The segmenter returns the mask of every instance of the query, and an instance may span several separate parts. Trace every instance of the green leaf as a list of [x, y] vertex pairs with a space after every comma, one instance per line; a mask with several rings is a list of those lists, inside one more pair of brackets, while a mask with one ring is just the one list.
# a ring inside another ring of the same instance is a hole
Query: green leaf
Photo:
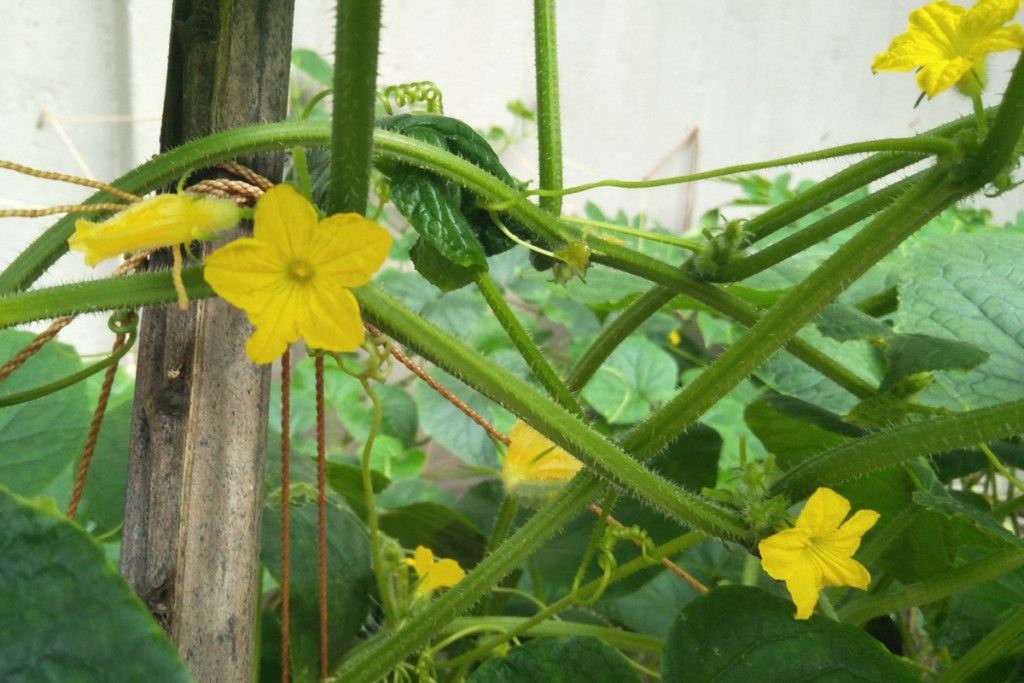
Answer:
[[412, 549], [420, 545], [428, 547], [439, 557], [456, 559], [465, 570], [474, 566], [482, 559], [486, 545], [486, 539], [468, 518], [448, 507], [437, 503], [422, 502], [380, 511], [379, 522], [382, 531], [397, 540], [406, 548]]
[[913, 494], [914, 502], [940, 514], [946, 517], [964, 522], [975, 528], [990, 540], [1005, 546], [1013, 546], [1024, 549], [1024, 539], [1009, 531], [991, 517], [972, 505], [968, 505], [954, 497], [943, 489], [937, 489], [932, 491], [920, 491]]
[[[327, 485], [333, 490], [344, 498], [350, 507], [363, 519], [366, 515], [366, 509], [361, 467], [355, 465], [326, 461], [325, 466], [325, 476]], [[375, 494], [379, 493], [387, 488], [389, 484], [388, 478], [376, 470], [371, 470], [371, 485]], [[315, 468], [312, 473], [307, 470], [303, 478], [302, 472], [295, 473], [294, 468], [295, 459], [293, 462], [292, 482], [296, 483], [302, 481], [309, 483], [315, 482]], [[315, 463], [314, 459], [307, 457], [301, 457], [303, 464]], [[277, 474], [274, 479], [279, 487], [281, 478]]]
[[1024, 395], [1024, 330], [1024, 242], [1019, 235], [994, 231], [917, 240], [901, 272], [900, 297], [901, 305], [895, 317], [897, 329], [948, 339], [954, 339], [977, 346], [990, 354], [989, 361], [966, 375], [956, 374], [945, 376], [941, 388], [953, 396], [942, 396], [945, 405], [962, 410], [964, 402], [974, 408], [1017, 399]]
[[591, 636], [571, 636], [564, 638], [545, 637], [536, 638], [510, 650], [505, 657], [496, 657], [487, 661], [467, 679], [472, 683], [627, 683], [641, 681], [628, 662], [619, 651]]
[[[0, 409], [0, 482], [23, 495], [38, 495], [72, 462], [80, 457], [85, 443], [90, 416], [86, 385], [80, 382], [55, 393], [28, 402], [11, 405]], [[50, 383], [81, 370], [83, 365], [76, 357], [73, 347], [52, 342], [47, 344], [21, 367], [0, 384], [0, 397], [9, 396]], [[0, 358], [10, 358], [35, 338], [34, 334], [5, 329], [0, 334]]]
[[[1010, 613], [1024, 603], [1024, 568], [1019, 568], [989, 581], [971, 587], [953, 596], [950, 600], [949, 609], [939, 625], [934, 642], [937, 647], [947, 647], [955, 658], [962, 656], [998, 625], [1005, 622]], [[985, 560], [986, 554], [974, 548], [962, 548], [958, 560], [959, 565]], [[1000, 679], [994, 677], [990, 680], [1020, 680], [1010, 677]]]
[[454, 263], [429, 242], [422, 237], [416, 241], [410, 252], [410, 258], [417, 272], [443, 292], [450, 292], [461, 288], [473, 282], [481, 270], [481, 266], [475, 265], [464, 266]]
[[969, 343], [919, 334], [899, 334], [891, 337], [883, 352], [888, 365], [879, 388], [884, 391], [892, 389], [900, 379], [918, 373], [939, 370], [954, 370], [965, 371], [974, 369], [989, 359], [990, 353]]
[[[368, 534], [364, 525], [352, 512], [342, 507], [333, 496], [329, 496], [327, 508], [327, 567], [329, 659], [333, 666], [348, 648], [364, 623], [369, 609], [373, 582]], [[319, 596], [317, 509], [314, 501], [293, 495], [290, 511], [290, 552], [291, 664], [296, 680], [316, 680], [319, 667]], [[263, 509], [261, 562], [276, 580], [280, 583], [281, 551], [281, 512], [279, 503], [265, 505]]]
[[[465, 267], [473, 266], [486, 269], [487, 265], [483, 248], [460, 209], [462, 191], [457, 185], [413, 168], [398, 167], [391, 177], [391, 200], [428, 244], [436, 249], [439, 255], [458, 266]], [[428, 274], [420, 273], [425, 277], [429, 278]]]
[[333, 67], [328, 63], [317, 53], [308, 49], [296, 49], [292, 51], [292, 63], [295, 68], [304, 73], [321, 85], [326, 88], [331, 88], [333, 83]]
[[824, 309], [814, 322], [823, 335], [839, 341], [850, 341], [860, 339], [870, 339], [890, 336], [892, 332], [891, 328], [868, 315], [855, 308], [838, 304], [832, 304]]
[[451, 507], [455, 500], [452, 494], [426, 479], [416, 478], [402, 478], [391, 482], [389, 486], [376, 497], [377, 506], [384, 508], [399, 508], [413, 503], [428, 502]]
[[656, 404], [669, 399], [676, 390], [677, 368], [672, 356], [656, 345], [644, 339], [635, 337], [626, 340], [611, 354], [582, 392], [583, 398], [611, 424], [634, 424], [645, 418]]
[[48, 502], [21, 498], [0, 485], [0, 544], [3, 558], [0, 562], [0, 681], [192, 681], [172, 645], [125, 581], [107, 564], [102, 550], [76, 525], [64, 519]]
[[816, 681], [832, 683], [910, 683], [918, 680], [905, 665], [871, 637], [857, 628], [816, 615], [805, 621], [795, 621], [793, 603], [759, 589], [745, 586], [722, 586], [714, 589], [692, 601], [679, 613], [666, 638], [663, 656], [663, 682], [715, 681], [719, 683], [790, 683], [794, 681]]
[[[423, 382], [416, 384], [415, 397], [419, 410], [420, 422], [425, 433], [469, 465], [499, 470], [500, 464], [494, 443], [482, 428], [455, 406]], [[429, 374], [439, 381], [450, 391], [473, 410], [500, 429], [511, 425], [512, 421], [507, 412], [439, 370], [432, 370]]]
[[[772, 356], [756, 373], [757, 377], [779, 393], [791, 395], [835, 413], [845, 414], [858, 402], [855, 396], [784, 351], [780, 351]], [[881, 378], [883, 366], [881, 355], [876, 347], [861, 341], [841, 342], [825, 337], [814, 326], [802, 329], [799, 337], [817, 348], [858, 376], [873, 384]]]
[[766, 395], [748, 405], [744, 413], [745, 422], [770, 453], [774, 453], [780, 467], [785, 471], [816, 454], [845, 443], [851, 437], [864, 432], [843, 423], [837, 416], [811, 404], [790, 397]]
[[[378, 119], [379, 126], [414, 138], [453, 153], [486, 171], [514, 189], [521, 187], [506, 170], [487, 141], [472, 128], [461, 121], [438, 115], [401, 114]], [[493, 221], [488, 211], [478, 206], [476, 197], [445, 180], [421, 170], [408, 167], [399, 166], [383, 170], [391, 176], [392, 198], [402, 214], [406, 216], [418, 231], [444, 256], [458, 265], [467, 266], [472, 264], [451, 257], [444, 247], [426, 234], [410, 211], [416, 208], [405, 201], [405, 197], [395, 198], [395, 184], [405, 185], [410, 174], [418, 178], [418, 183], [434, 185], [434, 193], [449, 197], [448, 207], [460, 216], [485, 254], [492, 255], [506, 251], [514, 244]], [[506, 215], [502, 220], [507, 228], [521, 239], [529, 239], [531, 234]], [[402, 193], [410, 188], [402, 187]]]
[[425, 453], [416, 449], [406, 449], [399, 439], [385, 435], [380, 435], [374, 441], [370, 455], [370, 465], [373, 470], [381, 472], [390, 479], [409, 477], [416, 477], [421, 470], [426, 459]]

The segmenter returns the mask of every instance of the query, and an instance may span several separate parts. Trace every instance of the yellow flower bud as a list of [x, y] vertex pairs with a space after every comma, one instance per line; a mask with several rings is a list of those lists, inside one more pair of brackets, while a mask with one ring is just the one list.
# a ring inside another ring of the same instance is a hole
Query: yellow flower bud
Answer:
[[232, 227], [238, 223], [241, 211], [232, 200], [195, 197], [183, 194], [164, 194], [140, 201], [102, 222], [93, 222], [81, 219], [76, 222], [76, 230], [68, 241], [70, 249], [84, 252], [86, 264], [92, 266], [108, 258], [125, 253], [147, 250], [189, 243], [194, 240], [208, 238], [215, 233]]

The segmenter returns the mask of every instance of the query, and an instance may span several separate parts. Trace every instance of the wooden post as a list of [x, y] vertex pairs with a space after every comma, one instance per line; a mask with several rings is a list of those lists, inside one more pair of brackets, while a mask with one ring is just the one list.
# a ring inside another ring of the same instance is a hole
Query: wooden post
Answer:
[[[176, 644], [192, 675], [199, 681], [251, 681], [253, 677], [255, 616], [258, 604], [260, 514], [264, 493], [264, 472], [270, 367], [255, 367], [245, 355], [244, 342], [252, 332], [244, 313], [217, 299], [192, 302], [184, 313], [172, 305], [147, 309], [142, 318], [121, 560], [121, 571]], [[211, 132], [284, 118], [286, 113], [294, 0], [175, 0], [161, 144], [164, 150]], [[281, 177], [283, 158], [277, 153], [239, 160], [275, 181]], [[170, 258], [154, 258], [150, 267], [166, 265]]]

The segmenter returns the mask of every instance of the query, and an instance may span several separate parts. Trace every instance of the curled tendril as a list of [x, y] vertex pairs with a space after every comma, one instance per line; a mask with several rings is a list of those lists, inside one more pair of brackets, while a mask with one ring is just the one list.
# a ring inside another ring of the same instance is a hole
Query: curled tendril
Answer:
[[376, 95], [387, 114], [392, 114], [395, 108], [404, 107], [410, 107], [416, 104], [420, 103], [425, 105], [427, 113], [436, 114], [443, 114], [443, 101], [442, 94], [435, 84], [429, 81], [420, 81], [411, 83], [388, 86]]

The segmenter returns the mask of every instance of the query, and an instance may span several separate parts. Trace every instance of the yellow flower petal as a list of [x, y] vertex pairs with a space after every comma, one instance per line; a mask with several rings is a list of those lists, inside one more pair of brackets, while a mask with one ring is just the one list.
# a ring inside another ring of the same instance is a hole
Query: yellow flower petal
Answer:
[[416, 590], [417, 594], [428, 594], [438, 589], [453, 586], [463, 578], [465, 573], [456, 560], [448, 559], [435, 560], [432, 550], [423, 546], [418, 546], [414, 552], [414, 557], [405, 559], [405, 563], [414, 568], [419, 579]]
[[366, 284], [384, 261], [391, 246], [391, 237], [379, 226], [356, 214], [341, 214], [318, 222], [314, 207], [289, 185], [277, 185], [262, 196], [256, 206], [254, 237], [236, 240], [206, 257], [205, 278], [214, 290], [228, 302], [244, 310], [257, 331], [247, 343], [247, 353], [254, 362], [262, 364], [273, 361], [294, 341], [304, 338], [309, 346], [333, 352], [352, 351], [361, 345], [365, 337], [357, 301], [348, 288]]
[[195, 240], [209, 237], [215, 233], [230, 228], [238, 223], [240, 215], [238, 208], [233, 201], [190, 196], [182, 194], [165, 194], [145, 199], [129, 206], [105, 221], [97, 223], [82, 219], [76, 221], [76, 230], [68, 241], [69, 249], [84, 252], [87, 265], [94, 265], [108, 258], [129, 252], [141, 251], [189, 243]]
[[872, 71], [907, 71], [919, 69], [916, 80], [920, 87], [930, 98], [957, 83], [967, 84], [972, 71], [982, 78], [984, 60], [989, 53], [1024, 48], [1024, 30], [1018, 23], [1004, 28], [1005, 23], [1013, 19], [1020, 7], [1020, 0], [981, 0], [969, 10], [944, 1], [934, 2], [912, 12], [907, 32], [893, 39], [887, 52], [877, 55], [872, 64]]
[[880, 519], [877, 512], [862, 509], [844, 522], [850, 510], [850, 504], [844, 497], [827, 488], [819, 488], [807, 501], [797, 520], [794, 528], [781, 531], [760, 541], [758, 547], [765, 572], [774, 579], [784, 581], [797, 608], [796, 619], [810, 618], [822, 588], [833, 586], [849, 586], [865, 590], [870, 582], [870, 574], [864, 566], [852, 558], [861, 543], [861, 538]]
[[308, 257], [311, 252], [310, 248], [318, 223], [317, 215], [313, 206], [291, 185], [280, 184], [265, 193], [257, 203], [254, 219], [253, 238], [261, 242], [275, 245], [284, 259]]
[[517, 420], [509, 432], [510, 444], [503, 461], [502, 478], [507, 491], [529, 503], [542, 503], [572, 478], [584, 466], [580, 461], [559, 447], [521, 420]]

